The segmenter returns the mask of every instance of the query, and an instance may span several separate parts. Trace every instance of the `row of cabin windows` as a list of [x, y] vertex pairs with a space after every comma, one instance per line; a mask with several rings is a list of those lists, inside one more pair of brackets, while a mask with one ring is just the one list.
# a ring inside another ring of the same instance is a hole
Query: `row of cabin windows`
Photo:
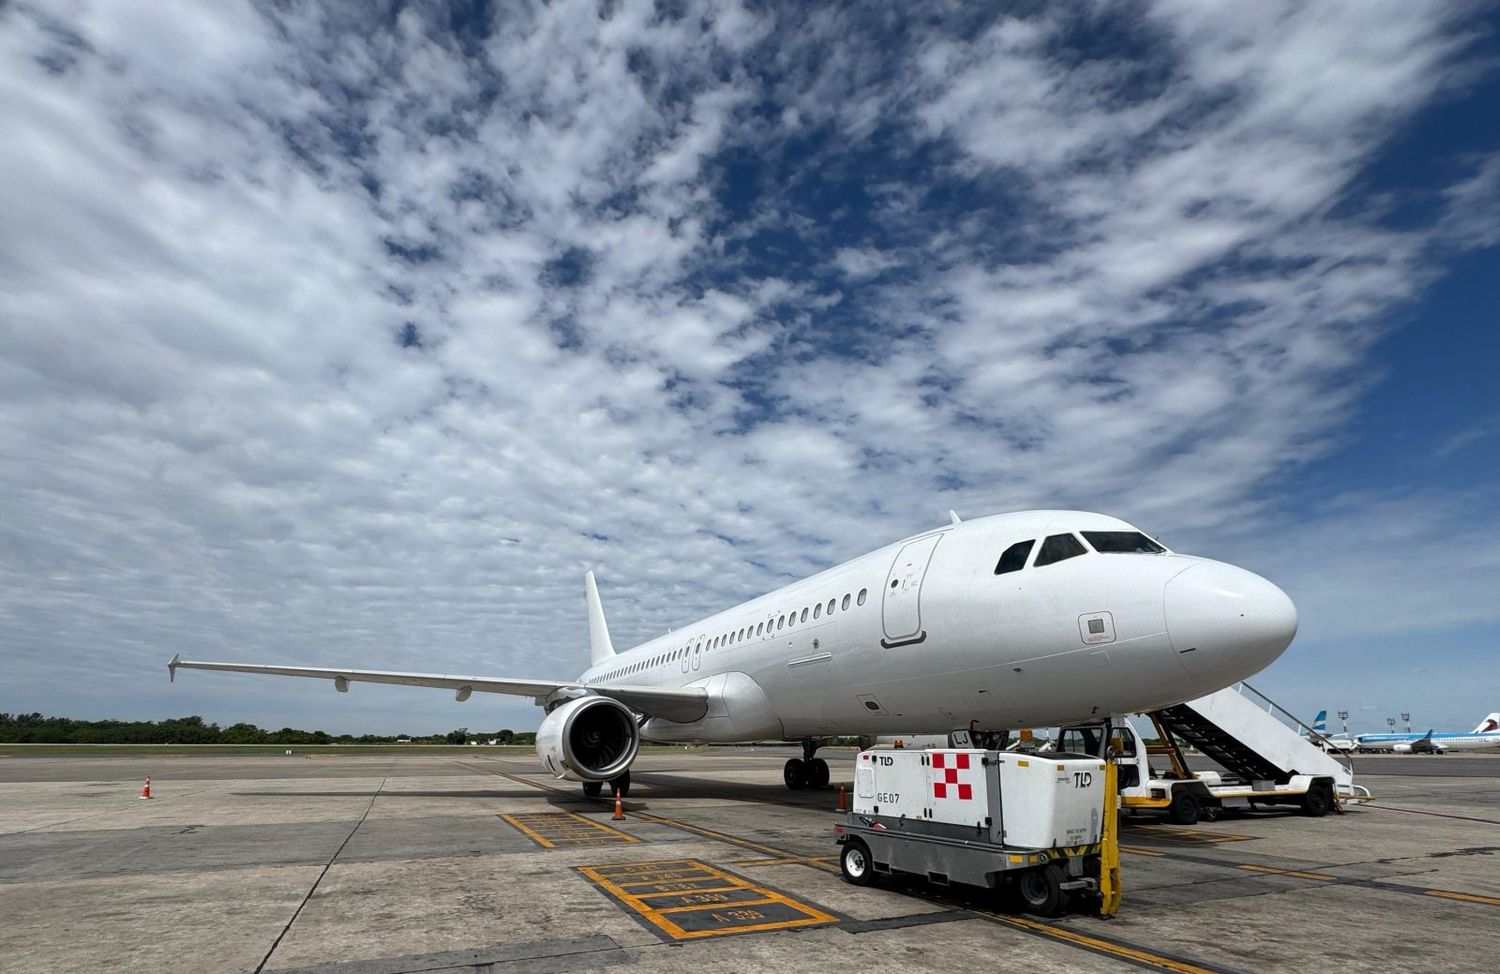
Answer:
[[[1114, 531], [1081, 532], [1094, 551], [1101, 553], [1164, 553], [1166, 549], [1140, 532]], [[1032, 567], [1042, 567], [1089, 553], [1089, 549], [1073, 533], [1051, 535], [1044, 540]], [[1032, 539], [1013, 544], [1003, 552], [995, 568], [996, 576], [1024, 569], [1036, 541]]]
[[[831, 617], [836, 610], [849, 611], [852, 603], [862, 607], [868, 599], [868, 589], [861, 589], [856, 596], [846, 593], [841, 600], [836, 597], [828, 599], [826, 606], [822, 603], [778, 616], [774, 622], [770, 620], [713, 637], [705, 643], [699, 639], [696, 644], [701, 651], [708, 651], [779, 631], [788, 626], [819, 619], [825, 614]], [[658, 655], [648, 660], [641, 661], [604, 675], [600, 679], [607, 682], [651, 668], [680, 660], [692, 651], [694, 642], [687, 645]]]

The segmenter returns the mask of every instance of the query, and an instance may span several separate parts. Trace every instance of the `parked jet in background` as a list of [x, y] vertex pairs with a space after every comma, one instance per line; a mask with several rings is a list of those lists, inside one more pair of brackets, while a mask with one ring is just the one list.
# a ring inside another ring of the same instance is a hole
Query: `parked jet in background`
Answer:
[[1355, 739], [1360, 751], [1389, 751], [1397, 753], [1416, 753], [1441, 754], [1450, 751], [1462, 751], [1500, 749], [1500, 712], [1487, 715], [1470, 734], [1446, 733], [1437, 734], [1430, 730], [1423, 734], [1360, 734]]
[[1095, 513], [1036, 511], [960, 521], [916, 535], [619, 653], [613, 647], [592, 573], [585, 577], [592, 663], [576, 680], [546, 680], [172, 660], [168, 669], [220, 670], [329, 679], [340, 693], [359, 681], [448, 688], [463, 702], [475, 691], [530, 696], [547, 711], [537, 732], [537, 755], [552, 774], [584, 782], [585, 794], [598, 794], [606, 780], [624, 793], [640, 741], [687, 742], [801, 741], [805, 757], [787, 761], [783, 777], [790, 788], [827, 785], [830, 772], [815, 750], [833, 735], [945, 734], [954, 729], [996, 730], [1060, 725], [1095, 717], [1160, 709], [1221, 689], [1262, 670], [1286, 649], [1298, 628], [1293, 602], [1270, 581], [1229, 564], [1173, 553], [1126, 522]]

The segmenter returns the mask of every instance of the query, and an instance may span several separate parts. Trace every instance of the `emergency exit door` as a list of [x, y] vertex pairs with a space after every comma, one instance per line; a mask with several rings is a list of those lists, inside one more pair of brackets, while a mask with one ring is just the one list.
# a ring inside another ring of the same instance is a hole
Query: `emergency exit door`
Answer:
[[920, 599], [922, 584], [934, 551], [942, 536], [936, 534], [910, 542], [902, 547], [892, 565], [885, 586], [882, 605], [882, 614], [885, 637], [881, 644], [888, 648], [905, 644], [922, 642], [927, 636], [922, 627]]

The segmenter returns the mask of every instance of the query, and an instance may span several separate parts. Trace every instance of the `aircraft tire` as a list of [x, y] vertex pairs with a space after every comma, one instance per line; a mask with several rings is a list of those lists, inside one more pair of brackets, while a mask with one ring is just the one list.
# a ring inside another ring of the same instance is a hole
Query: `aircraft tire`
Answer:
[[602, 794], [603, 782], [597, 781], [587, 781], [582, 783], [582, 790], [585, 797], [590, 798], [597, 798]]
[[827, 788], [831, 778], [831, 774], [827, 761], [815, 757], [808, 765], [809, 786], [816, 789]]
[[789, 790], [800, 790], [807, 786], [809, 777], [807, 767], [801, 758], [788, 759], [784, 766], [784, 783]]
[[630, 772], [627, 770], [609, 782], [611, 789], [612, 796], [617, 796], [623, 799], [629, 796], [630, 788]]
[[1197, 796], [1185, 791], [1176, 791], [1168, 810], [1168, 818], [1173, 824], [1184, 825], [1192, 825], [1197, 824], [1201, 816], [1201, 804]]

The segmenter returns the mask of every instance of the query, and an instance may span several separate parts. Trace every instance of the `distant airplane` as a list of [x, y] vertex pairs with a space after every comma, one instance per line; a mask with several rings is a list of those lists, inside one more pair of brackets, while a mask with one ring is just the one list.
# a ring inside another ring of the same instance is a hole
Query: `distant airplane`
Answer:
[[1406, 733], [1364, 734], [1356, 735], [1355, 742], [1361, 751], [1391, 751], [1397, 753], [1416, 753], [1441, 754], [1450, 751], [1462, 751], [1500, 749], [1500, 712], [1488, 714], [1470, 734], [1454, 733], [1435, 734], [1430, 728], [1425, 734]]
[[171, 660], [169, 672], [190, 668], [323, 678], [345, 693], [353, 681], [448, 688], [463, 702], [475, 691], [530, 696], [546, 710], [535, 744], [543, 765], [558, 777], [582, 781], [585, 794], [598, 795], [605, 781], [624, 794], [640, 742], [742, 742], [773, 739], [801, 742], [804, 756], [786, 761], [783, 780], [790, 789], [828, 784], [829, 766], [814, 753], [831, 738], [1055, 726], [1089, 718], [1159, 709], [1224, 688], [1261, 670], [1285, 651], [1297, 629], [1297, 613], [1286, 593], [1255, 574], [1227, 564], [1174, 553], [1120, 519], [1086, 512], [1034, 511], [963, 521], [950, 511], [951, 524], [916, 535], [619, 653], [614, 650], [592, 572], [585, 577], [592, 663], [576, 680], [547, 680]]

